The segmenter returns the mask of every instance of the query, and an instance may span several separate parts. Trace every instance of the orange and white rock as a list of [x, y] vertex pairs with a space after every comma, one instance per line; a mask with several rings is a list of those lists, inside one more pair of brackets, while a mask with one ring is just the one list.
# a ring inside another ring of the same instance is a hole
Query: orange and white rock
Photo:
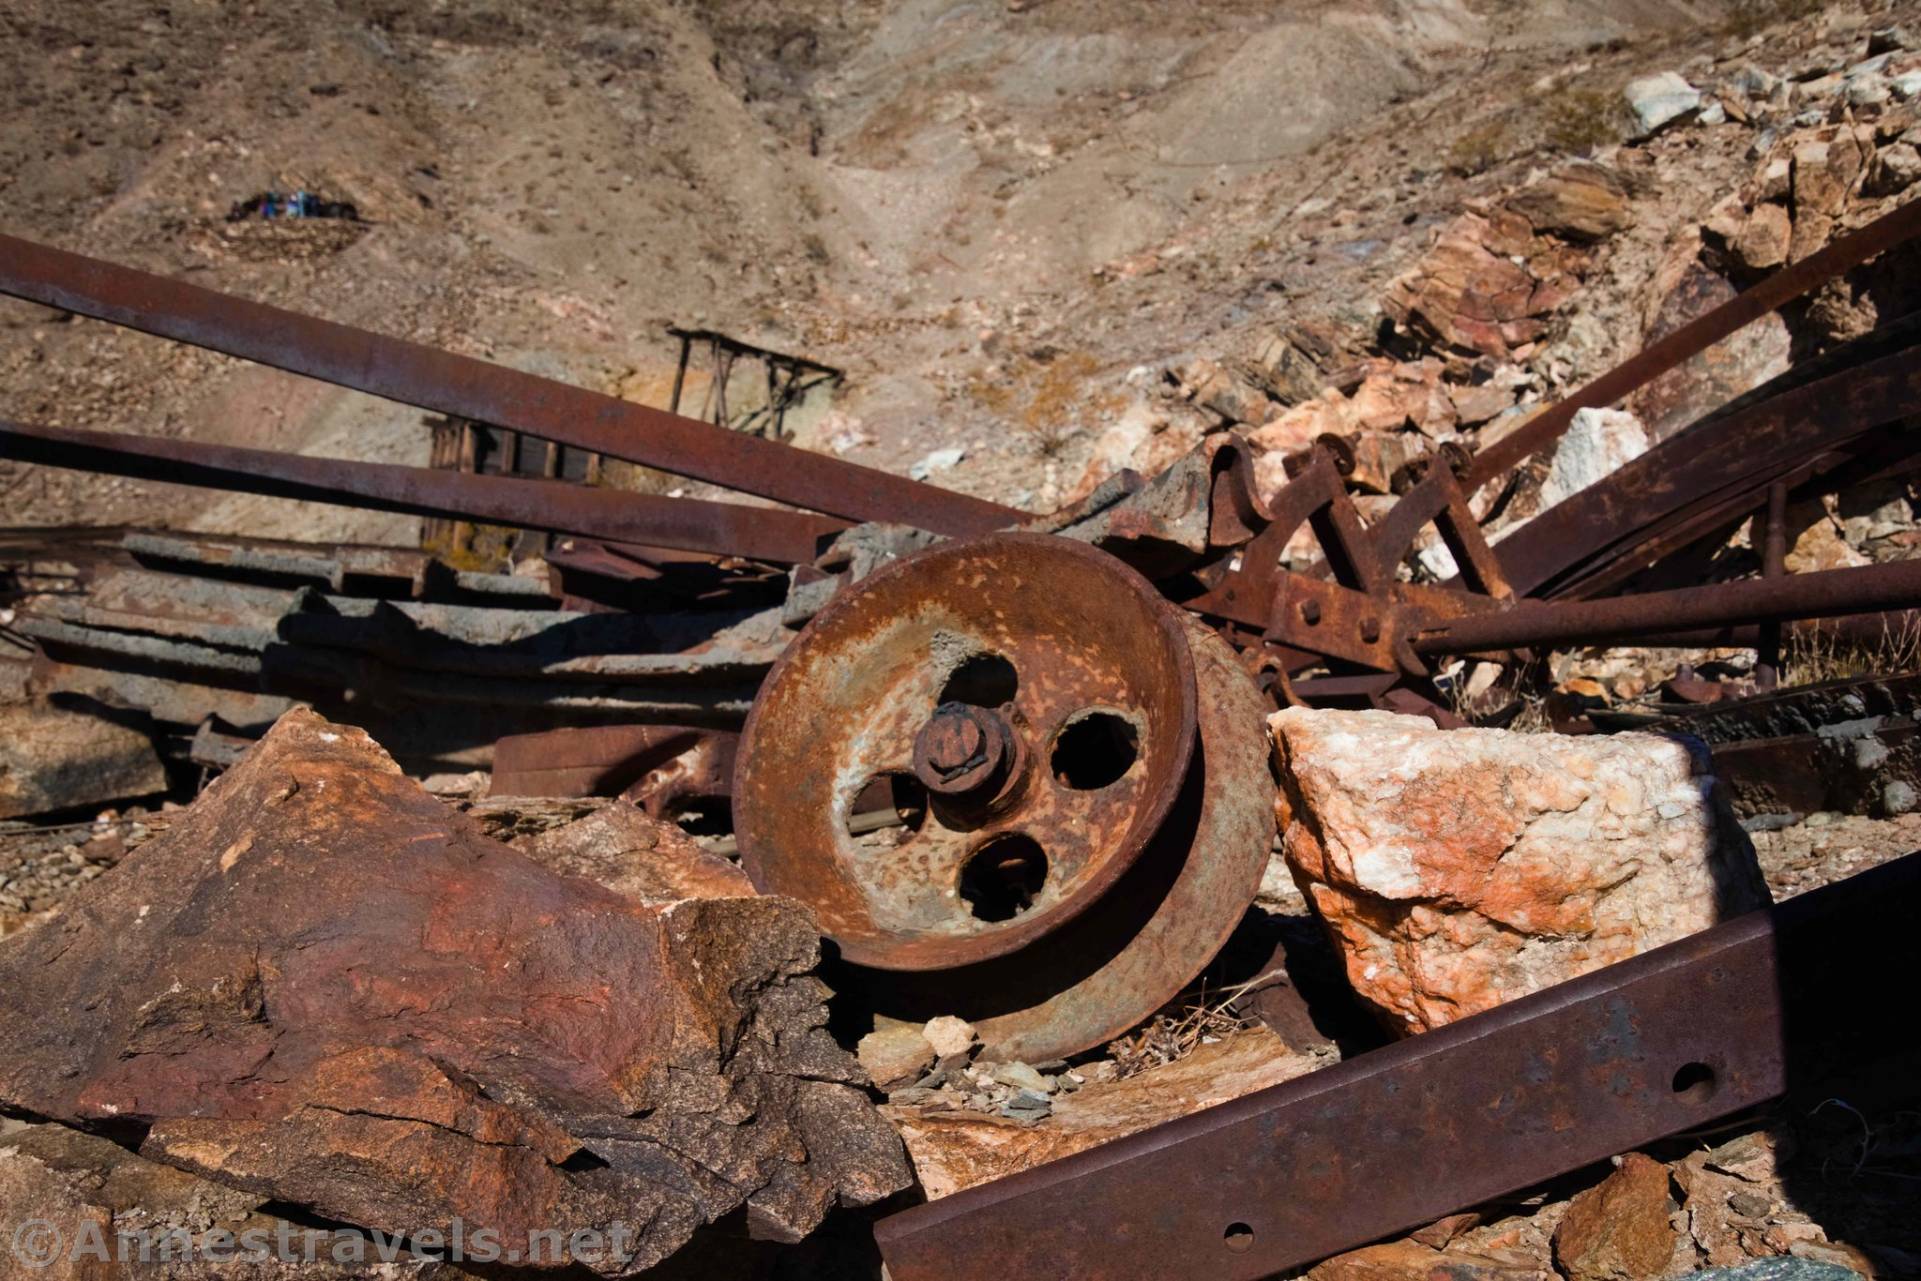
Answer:
[[1482, 729], [1440, 730], [1424, 718], [1377, 711], [1286, 709], [1270, 718], [1280, 775], [1279, 814], [1285, 862], [1333, 936], [1355, 992], [1399, 1033], [1425, 1031], [1688, 935], [1768, 901], [1754, 854], [1711, 776], [1704, 747], [1650, 733], [1576, 737]]

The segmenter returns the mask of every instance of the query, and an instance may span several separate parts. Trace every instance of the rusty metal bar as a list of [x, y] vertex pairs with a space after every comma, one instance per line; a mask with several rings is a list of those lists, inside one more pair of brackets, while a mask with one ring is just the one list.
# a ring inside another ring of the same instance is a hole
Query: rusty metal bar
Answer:
[[[1750, 537], [1757, 528], [1762, 534], [1760, 550], [1763, 577], [1774, 578], [1786, 575], [1788, 484], [1778, 481], [1769, 487], [1765, 514], [1752, 521]], [[1762, 623], [1757, 656], [1757, 676], [1763, 676], [1766, 684], [1771, 685], [1777, 680], [1781, 665], [1782, 625], [1778, 620]]]
[[669, 412], [678, 415], [690, 356], [691, 339], [686, 333], [678, 333], [679, 348], [676, 369], [670, 394]]
[[1921, 959], [1921, 935], [1911, 923], [1921, 892], [1921, 857], [1911, 856], [1481, 1014], [1139, 1134], [893, 1215], [875, 1227], [882, 1255], [894, 1281], [995, 1281], [1032, 1276], [1094, 1281], [1196, 1275], [1242, 1281], [1305, 1265], [1783, 1095], [1814, 1080], [1828, 1055], [1909, 1049], [1918, 1035], [1914, 1022], [1869, 1012], [1867, 975], [1910, 972]]
[[956, 536], [983, 533], [1015, 523], [1022, 513], [993, 503], [501, 366], [219, 293], [183, 282], [0, 235], [0, 292], [419, 407], [504, 427], [778, 501], [855, 520], [889, 521]]
[[1540, 414], [1523, 427], [1477, 455], [1465, 486], [1470, 492], [1507, 471], [1560, 438], [1580, 408], [1609, 406], [1757, 319], [1810, 292], [1849, 269], [1921, 233], [1921, 200], [1903, 205], [1773, 275], [1655, 343]]
[[548, 532], [786, 563], [812, 561], [822, 540], [847, 527], [844, 522], [815, 514], [592, 488], [558, 482], [323, 458], [181, 440], [0, 422], [0, 457], [150, 480], [422, 516], [501, 524]]
[[1698, 628], [1789, 621], [1921, 606], [1921, 560], [1901, 562], [1732, 582], [1588, 601], [1522, 600], [1478, 614], [1424, 623], [1411, 639], [1415, 652], [1449, 654], [1542, 645], [1589, 644], [1646, 637]]

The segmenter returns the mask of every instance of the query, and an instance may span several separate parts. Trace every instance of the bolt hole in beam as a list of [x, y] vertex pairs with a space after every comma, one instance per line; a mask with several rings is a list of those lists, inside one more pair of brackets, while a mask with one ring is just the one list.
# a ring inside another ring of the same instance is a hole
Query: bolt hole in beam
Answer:
[[1254, 1240], [1254, 1233], [1251, 1227], [1243, 1222], [1235, 1222], [1228, 1225], [1223, 1233], [1223, 1242], [1228, 1250], [1237, 1253], [1245, 1252], [1252, 1247]]
[[927, 790], [911, 773], [890, 771], [875, 775], [863, 786], [850, 807], [846, 822], [846, 835], [859, 839], [887, 829], [894, 829], [894, 838], [903, 840], [921, 829], [927, 816]]
[[1043, 849], [1034, 839], [1016, 832], [994, 836], [964, 862], [960, 876], [959, 895], [975, 919], [987, 922], [1007, 921], [1030, 909], [1045, 883], [1049, 866]]
[[980, 653], [965, 659], [949, 676], [936, 701], [937, 705], [957, 702], [980, 707], [999, 707], [1014, 700], [1019, 688], [1018, 674], [1012, 663], [1000, 654]]
[[1717, 1088], [1716, 1074], [1710, 1066], [1701, 1062], [1688, 1062], [1677, 1070], [1672, 1080], [1672, 1090], [1677, 1097], [1691, 1103], [1702, 1103], [1712, 1098]]
[[1061, 784], [1075, 790], [1094, 790], [1108, 786], [1125, 776], [1139, 755], [1139, 732], [1131, 721], [1115, 712], [1088, 712], [1069, 722], [1057, 736], [1050, 761], [1052, 772]]

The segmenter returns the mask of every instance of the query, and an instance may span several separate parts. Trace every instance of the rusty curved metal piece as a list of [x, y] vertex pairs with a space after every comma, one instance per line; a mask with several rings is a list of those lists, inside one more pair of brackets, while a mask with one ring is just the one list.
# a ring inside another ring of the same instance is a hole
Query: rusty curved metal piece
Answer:
[[[734, 792], [735, 827], [744, 865], [759, 889], [807, 901], [849, 962], [885, 970], [945, 970], [1014, 953], [1082, 915], [1112, 889], [1162, 827], [1185, 782], [1196, 739], [1195, 675], [1182, 617], [1145, 580], [1107, 554], [1068, 539], [1012, 532], [929, 548], [868, 576], [820, 612], [788, 649], [765, 682], [743, 734]], [[878, 784], [918, 791], [925, 799], [919, 825], [859, 838], [848, 830], [858, 801]]]
[[0, 234], [0, 292], [433, 411], [489, 423], [801, 507], [857, 520], [887, 521], [952, 535], [972, 535], [1014, 524], [1022, 514], [997, 504], [488, 362], [262, 304], [126, 267]]
[[0, 422], [0, 458], [164, 482], [414, 515], [473, 519], [567, 535], [792, 564], [813, 560], [825, 540], [848, 527], [845, 521], [810, 513], [636, 493], [525, 478], [487, 476], [399, 465], [326, 458], [184, 440]]

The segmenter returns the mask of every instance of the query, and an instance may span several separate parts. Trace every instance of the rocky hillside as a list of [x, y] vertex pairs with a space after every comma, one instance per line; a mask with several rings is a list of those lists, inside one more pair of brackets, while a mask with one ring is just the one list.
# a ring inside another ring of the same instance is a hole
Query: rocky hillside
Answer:
[[[254, 297], [638, 396], [659, 396], [668, 322], [704, 324], [848, 368], [851, 381], [801, 441], [903, 471], [937, 449], [962, 452], [940, 483], [1044, 508], [1072, 493], [1104, 431], [1161, 426], [1148, 394], [1163, 369], [1307, 328], [1344, 350], [1374, 343], [1384, 294], [1473, 197], [1500, 192], [1572, 156], [1611, 151], [1631, 133], [1621, 86], [1657, 71], [1723, 80], [1751, 61], [1782, 75], [1810, 51], [1856, 44], [1887, 8], [1764, 0], [1517, 4], [1507, 0], [1150, 4], [1142, 0], [828, 0], [638, 5], [592, 0], [419, 6], [348, 0], [302, 5], [21, 1], [0, 13], [0, 227]], [[354, 457], [425, 461], [420, 414], [12, 303], [0, 308], [0, 412], [23, 420], [148, 431]], [[147, 489], [128, 481], [0, 472], [15, 522], [176, 520], [211, 529], [409, 540], [409, 521]], [[1756, 128], [1727, 120], [1695, 131], [1647, 185], [1654, 211], [1594, 271], [1644, 272], [1668, 236], [1737, 186]], [[1540, 389], [1639, 343], [1625, 289], [1594, 290], [1544, 320], [1558, 344]], [[365, 224], [226, 222], [229, 207], [263, 190], [300, 188], [355, 202]]]

